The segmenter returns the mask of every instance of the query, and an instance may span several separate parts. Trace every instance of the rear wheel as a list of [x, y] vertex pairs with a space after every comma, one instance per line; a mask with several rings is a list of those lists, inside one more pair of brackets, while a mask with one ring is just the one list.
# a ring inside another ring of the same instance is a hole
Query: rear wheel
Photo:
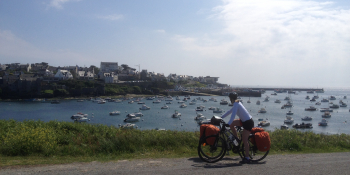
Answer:
[[[222, 159], [224, 156], [226, 152], [226, 147], [224, 139], [218, 136], [209, 136], [199, 140], [200, 141], [198, 147], [198, 154], [201, 159], [202, 160], [209, 163], [213, 163], [218, 161]], [[207, 144], [206, 140], [209, 139], [215, 140], [213, 144], [211, 145]]]
[[[257, 146], [253, 143], [252, 144], [251, 139], [249, 139], [249, 156], [252, 162], [257, 162], [262, 160], [268, 155], [269, 151], [270, 150], [263, 152], [258, 150]], [[244, 144], [242, 144], [241, 151], [243, 152], [241, 152], [243, 156], [245, 155]]]

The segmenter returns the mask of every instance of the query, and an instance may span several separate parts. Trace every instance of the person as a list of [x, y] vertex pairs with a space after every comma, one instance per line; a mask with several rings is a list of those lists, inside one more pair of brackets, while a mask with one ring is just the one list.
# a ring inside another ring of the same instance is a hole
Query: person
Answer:
[[[234, 92], [229, 94], [229, 96], [230, 100], [233, 105], [231, 109], [220, 117], [224, 118], [230, 114], [231, 114], [231, 117], [228, 123], [228, 124], [236, 137], [238, 137], [237, 132], [235, 126], [243, 126], [243, 131], [242, 138], [241, 138], [244, 144], [245, 156], [240, 163], [250, 163], [249, 152], [249, 146], [248, 139], [251, 131], [254, 126], [254, 122], [251, 115], [250, 115], [246, 109], [238, 99], [237, 101], [238, 94]], [[235, 118], [236, 114], [240, 118], [236, 119]]]

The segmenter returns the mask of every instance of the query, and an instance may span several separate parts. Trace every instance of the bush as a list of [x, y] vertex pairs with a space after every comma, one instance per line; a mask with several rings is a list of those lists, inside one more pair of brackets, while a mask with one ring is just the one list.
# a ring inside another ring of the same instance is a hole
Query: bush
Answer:
[[55, 133], [52, 129], [48, 128], [37, 127], [29, 126], [24, 123], [19, 123], [12, 128], [6, 133], [1, 135], [1, 140], [2, 144], [0, 149], [2, 154], [11, 156], [26, 155], [36, 153], [45, 155], [49, 155], [55, 152], [56, 146], [57, 148], [57, 143]]

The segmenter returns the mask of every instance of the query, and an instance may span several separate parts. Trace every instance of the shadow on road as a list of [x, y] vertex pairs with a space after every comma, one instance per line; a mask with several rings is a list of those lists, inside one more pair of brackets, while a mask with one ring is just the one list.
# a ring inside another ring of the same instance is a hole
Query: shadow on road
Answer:
[[[225, 168], [230, 167], [241, 166], [244, 164], [240, 164], [239, 161], [241, 161], [241, 158], [237, 158], [225, 157], [223, 159], [215, 163], [208, 163], [203, 161], [199, 158], [190, 158], [187, 160], [192, 161], [197, 164], [194, 164], [191, 166], [195, 167], [212, 168]], [[262, 162], [251, 162], [250, 165], [265, 164], [266, 164], [266, 161]]]

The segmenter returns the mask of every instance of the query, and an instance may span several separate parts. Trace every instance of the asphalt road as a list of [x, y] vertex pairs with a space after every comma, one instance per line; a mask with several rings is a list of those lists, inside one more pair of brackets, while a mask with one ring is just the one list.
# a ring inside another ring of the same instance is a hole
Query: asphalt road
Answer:
[[197, 157], [189, 158], [165, 159], [150, 159], [134, 160], [130, 161], [126, 160], [102, 163], [101, 162], [79, 163], [75, 163], [59, 165], [48, 165], [13, 167], [0, 167], [0, 175], [7, 175], [19, 174], [24, 175], [55, 175], [57, 174], [62, 175], [103, 174], [152, 174], [150, 175], [159, 174], [189, 174], [193, 175], [214, 174], [250, 174], [254, 175], [261, 174], [272, 174], [285, 175], [294, 174], [301, 175], [305, 174], [309, 175], [318, 174], [335, 174], [339, 175], [350, 174], [350, 152], [345, 152], [343, 153], [306, 154], [290, 155], [268, 155], [264, 161], [254, 164], [239, 164], [240, 160], [238, 156], [228, 157], [224, 157], [224, 159], [216, 163], [211, 163], [211, 164], [203, 162]]

